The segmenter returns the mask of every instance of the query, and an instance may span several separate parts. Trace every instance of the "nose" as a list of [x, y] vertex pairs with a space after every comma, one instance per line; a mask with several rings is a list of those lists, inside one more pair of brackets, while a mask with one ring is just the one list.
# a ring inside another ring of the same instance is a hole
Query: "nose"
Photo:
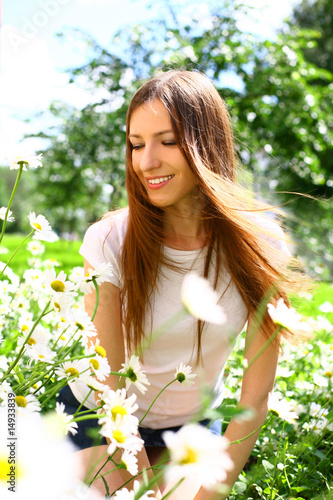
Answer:
[[141, 153], [139, 161], [140, 170], [143, 172], [149, 172], [149, 171], [154, 169], [160, 167], [162, 163], [160, 157], [156, 147], [153, 146], [155, 145], [150, 144], [146, 144], [142, 150]]

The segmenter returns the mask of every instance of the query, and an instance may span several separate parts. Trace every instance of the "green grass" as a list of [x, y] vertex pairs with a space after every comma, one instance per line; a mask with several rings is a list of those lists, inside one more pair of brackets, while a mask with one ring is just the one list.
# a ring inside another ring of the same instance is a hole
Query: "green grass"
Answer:
[[[81, 241], [73, 241], [59, 240], [54, 243], [43, 242], [46, 248], [45, 252], [42, 256], [42, 260], [51, 258], [56, 259], [60, 264], [59, 271], [62, 270], [68, 274], [74, 266], [83, 266], [83, 259], [78, 252], [81, 245]], [[307, 298], [297, 297], [292, 300], [292, 304], [302, 315], [309, 316], [317, 316], [318, 306], [324, 302], [328, 301], [333, 303], [333, 283], [319, 283], [311, 298]], [[22, 275], [25, 270], [29, 268], [28, 259], [32, 255], [25, 250], [27, 243], [23, 245], [10, 264], [10, 266], [17, 275]], [[11, 234], [5, 234], [1, 245], [8, 249], [10, 253], [4, 254], [0, 254], [0, 260], [6, 262], [7, 260], [23, 239], [25, 235]]]
[[[296, 297], [291, 300], [292, 306], [297, 309], [300, 314], [306, 316], [311, 316], [316, 317], [318, 314], [318, 307], [325, 302], [331, 302], [333, 305], [333, 284], [325, 282], [318, 282], [313, 293], [307, 298], [305, 297]], [[333, 313], [330, 313], [328, 317], [329, 317], [332, 322], [333, 317]]]
[[[68, 274], [74, 266], [83, 266], [83, 258], [79, 253], [79, 249], [81, 245], [81, 241], [67, 241], [61, 239], [54, 243], [42, 242], [46, 249], [44, 254], [40, 257], [44, 260], [52, 258], [56, 260], [61, 265], [56, 269], [63, 270]], [[19, 250], [9, 265], [17, 275], [22, 275], [27, 268], [29, 268], [28, 261], [32, 256], [26, 249], [28, 240]], [[5, 254], [0, 254], [0, 260], [6, 262], [24, 238], [24, 235], [14, 234], [5, 234], [1, 244], [1, 246], [6, 248], [10, 251]]]

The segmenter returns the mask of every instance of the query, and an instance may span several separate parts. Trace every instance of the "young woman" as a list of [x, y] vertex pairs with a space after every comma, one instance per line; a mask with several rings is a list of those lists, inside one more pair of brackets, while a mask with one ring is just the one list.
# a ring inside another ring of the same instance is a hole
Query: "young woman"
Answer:
[[[143, 422], [141, 432], [147, 448], [140, 455], [141, 467], [154, 463], [163, 447], [162, 432], [167, 428], [176, 428], [186, 423], [200, 409], [200, 388], [203, 384], [214, 390], [217, 406], [223, 398], [222, 370], [237, 336], [248, 321], [247, 336], [244, 355], [249, 363], [276, 329], [269, 316], [265, 315], [259, 330], [252, 328], [255, 311], [266, 293], [276, 284], [274, 298], [286, 297], [298, 280], [286, 269], [289, 255], [281, 228], [264, 215], [270, 207], [257, 202], [236, 183], [236, 160], [232, 133], [225, 103], [207, 77], [197, 72], [168, 71], [147, 82], [134, 95], [127, 114], [127, 162], [126, 183], [128, 195], [128, 208], [110, 213], [88, 229], [81, 248], [86, 270], [97, 267], [104, 262], [112, 263], [114, 276], [112, 282], [101, 284], [98, 310], [94, 322], [113, 371], [119, 370], [127, 357], [133, 352], [141, 352], [141, 357], [150, 385], [146, 394], [136, 392], [140, 418], [161, 389], [174, 378], [175, 368], [182, 362], [192, 366], [197, 375], [195, 384], [190, 387], [173, 384], [160, 396]], [[139, 347], [155, 328], [181, 308], [180, 289], [184, 274], [192, 269], [208, 279], [220, 295], [220, 302], [228, 321], [221, 326], [201, 322], [191, 318], [185, 319], [155, 340], [142, 353]], [[266, 418], [268, 394], [273, 388], [279, 350], [279, 340], [274, 340], [243, 376], [240, 404], [255, 409], [255, 417], [241, 423], [232, 420], [224, 435], [231, 441], [239, 440], [260, 427]], [[231, 486], [236, 480], [251, 452], [259, 432], [228, 449], [235, 466], [228, 476], [227, 484]], [[171, 498], [208, 499], [212, 496], [203, 489], [192, 491], [189, 484]], [[95, 303], [94, 293], [85, 297], [86, 310], [91, 314]], [[110, 376], [106, 383], [115, 388], [120, 381]], [[92, 454], [91, 448], [80, 453]]]

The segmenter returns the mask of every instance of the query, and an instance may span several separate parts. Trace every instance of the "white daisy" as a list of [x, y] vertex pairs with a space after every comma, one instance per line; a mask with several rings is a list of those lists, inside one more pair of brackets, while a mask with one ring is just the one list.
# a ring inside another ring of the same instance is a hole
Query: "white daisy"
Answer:
[[64, 403], [62, 403], [56, 402], [56, 407], [55, 409], [56, 415], [61, 426], [62, 431], [64, 435], [68, 434], [69, 432], [74, 435], [77, 433], [78, 424], [75, 422], [73, 422], [73, 417], [72, 415], [68, 415], [65, 411], [65, 407]]
[[111, 418], [114, 422], [118, 417], [128, 419], [131, 415], [134, 419], [133, 422], [136, 427], [138, 426], [138, 419], [132, 415], [138, 410], [138, 405], [135, 403], [136, 399], [136, 395], [132, 394], [130, 397], [126, 398], [126, 390], [123, 388], [116, 391], [110, 390], [99, 395], [103, 406], [103, 409], [110, 419]]
[[80, 378], [81, 374], [86, 373], [90, 370], [89, 363], [86, 357], [82, 359], [78, 360], [67, 361], [63, 363], [54, 370], [59, 379], [67, 379], [73, 377]]
[[122, 364], [123, 368], [118, 371], [127, 375], [126, 380], [126, 389], [127, 391], [132, 383], [137, 387], [140, 392], [145, 393], [147, 389], [146, 385], [151, 385], [147, 378], [145, 374], [141, 369], [141, 367], [138, 356], [132, 355], [130, 359], [127, 363]]
[[290, 402], [284, 399], [280, 399], [279, 394], [271, 392], [268, 399], [268, 409], [277, 415], [282, 419], [289, 423], [294, 424], [296, 419], [298, 419], [298, 415], [294, 410], [294, 405]]
[[[32, 346], [38, 344], [47, 344], [50, 339], [50, 331], [44, 328], [41, 324], [37, 325], [32, 334], [29, 338], [27, 342], [27, 346]], [[21, 330], [25, 333], [29, 333], [33, 324], [33, 321], [26, 321], [20, 318]], [[27, 336], [26, 334], [24, 337], [18, 337], [18, 345], [22, 346]]]
[[35, 239], [48, 241], [52, 242], [57, 240], [58, 238], [52, 229], [48, 221], [44, 216], [40, 214], [36, 216], [35, 212], [30, 212], [28, 215], [28, 220], [29, 218], [30, 225], [35, 232], [33, 237]]
[[[1, 220], [5, 220], [6, 213], [7, 211], [7, 207], [4, 207], [4, 206], [0, 208], [0, 218]], [[13, 211], [9, 210], [7, 216], [7, 221], [10, 222], [14, 222], [15, 220], [16, 219], [12, 216], [12, 212]]]
[[24, 152], [22, 152], [22, 153], [16, 156], [12, 156], [8, 158], [7, 159], [10, 169], [11, 170], [20, 168], [20, 162], [24, 162], [23, 169], [23, 170], [27, 170], [26, 166], [28, 165], [29, 167], [34, 168], [42, 167], [42, 163], [41, 160], [43, 155], [42, 154], [36, 155], [32, 155], [28, 153]]
[[183, 304], [188, 312], [196, 318], [216, 324], [224, 324], [226, 321], [226, 317], [221, 306], [217, 304], [219, 299], [219, 295], [211, 286], [208, 280], [198, 275], [194, 272], [189, 272], [184, 278], [181, 291], [181, 297]]
[[73, 329], [77, 330], [79, 336], [83, 337], [86, 342], [89, 337], [97, 335], [96, 327], [91, 320], [90, 316], [83, 310], [79, 309], [81, 310], [72, 311], [71, 325]]
[[121, 488], [123, 489], [117, 491], [113, 498], [115, 499], [113, 500], [132, 500], [136, 499], [141, 500], [148, 500], [157, 498], [155, 496], [151, 497], [150, 495], [155, 495], [155, 492], [153, 490], [149, 490], [144, 493], [138, 497], [137, 495], [141, 487], [141, 485], [138, 481], [134, 481], [133, 490], [131, 490], [131, 491], [126, 488]]
[[133, 433], [133, 419], [125, 419], [118, 415], [114, 421], [112, 418], [103, 418], [98, 421], [102, 426], [100, 433], [105, 437], [109, 439], [110, 441], [107, 452], [111, 454], [118, 448], [130, 451], [135, 453], [141, 450], [145, 442], [140, 437]]
[[196, 374], [191, 374], [192, 370], [191, 366], [180, 363], [179, 367], [177, 368], [175, 373], [175, 377], [177, 380], [179, 382], [185, 386], [189, 386], [193, 384], [195, 380], [193, 380], [196, 376]]
[[299, 333], [308, 334], [312, 331], [310, 325], [302, 321], [302, 316], [296, 312], [293, 308], [287, 307], [285, 303], [283, 298], [279, 298], [277, 302], [276, 306], [269, 303], [267, 306], [268, 312], [270, 316], [274, 323], [283, 327], [294, 333], [299, 332]]
[[107, 359], [102, 357], [98, 355], [94, 356], [96, 357], [89, 359], [89, 363], [94, 374], [99, 381], [103, 381], [107, 378], [110, 373], [111, 370], [108, 362]]
[[333, 311], [333, 304], [330, 302], [326, 301], [319, 306], [319, 310], [322, 312], [327, 313], [332, 313]]
[[226, 450], [228, 442], [224, 437], [212, 434], [209, 430], [199, 424], [190, 424], [182, 427], [178, 432], [166, 431], [163, 434], [163, 438], [170, 453], [170, 466], [167, 467], [165, 473], [167, 481], [175, 484], [180, 480], [187, 477], [196, 479], [203, 487], [210, 489], [218, 482], [223, 482], [227, 476], [227, 472], [233, 468], [233, 464]]
[[49, 363], [55, 358], [56, 354], [50, 347], [45, 344], [39, 343], [35, 344], [33, 344], [27, 348], [26, 352], [25, 353], [29, 358], [35, 361], [40, 361], [44, 362]]
[[31, 240], [33, 241], [29, 241], [26, 247], [26, 248], [33, 256], [42, 255], [45, 251], [45, 246], [38, 240]]
[[23, 273], [23, 278], [28, 285], [32, 286], [36, 289], [40, 290], [44, 289], [45, 286], [43, 282], [44, 275], [41, 269], [28, 269]]
[[[62, 270], [57, 276], [55, 269], [50, 269], [45, 271], [43, 280], [46, 285], [48, 289], [50, 289], [57, 299], [58, 295], [68, 294], [73, 292], [74, 286], [70, 281], [66, 281], [67, 275]], [[76, 293], [73, 295], [77, 295]]]
[[122, 455], [121, 460], [121, 464], [124, 469], [128, 470], [129, 473], [134, 476], [134, 475], [138, 474], [138, 466], [137, 464], [138, 460], [136, 456], [131, 452], [127, 450], [125, 450]]
[[102, 357], [106, 357], [106, 351], [100, 344], [100, 340], [97, 338], [95, 342], [96, 343], [91, 342], [89, 348], [88, 353], [91, 354], [96, 353]]
[[310, 416], [315, 417], [320, 417], [325, 416], [328, 414], [328, 410], [323, 408], [322, 407], [319, 403], [312, 402], [310, 405]]
[[82, 270], [82, 275], [73, 275], [72, 279], [76, 282], [78, 287], [82, 293], [91, 293], [94, 289], [93, 279], [95, 279], [97, 285], [101, 285], [104, 282], [109, 282], [113, 276], [112, 267], [111, 263], [104, 263], [95, 269], [89, 269], [84, 275]]
[[39, 402], [37, 398], [33, 395], [29, 394], [25, 396], [22, 395], [18, 395], [15, 397], [16, 409], [17, 414], [22, 414], [20, 415], [35, 413], [35, 412], [39, 412], [41, 411], [41, 407]]
[[75, 298], [73, 293], [71, 294], [63, 294], [57, 293], [59, 294], [53, 294], [53, 295], [51, 299], [52, 308], [53, 306], [55, 312], [63, 317], [69, 321], [70, 321], [71, 317], [71, 309], [74, 304]]

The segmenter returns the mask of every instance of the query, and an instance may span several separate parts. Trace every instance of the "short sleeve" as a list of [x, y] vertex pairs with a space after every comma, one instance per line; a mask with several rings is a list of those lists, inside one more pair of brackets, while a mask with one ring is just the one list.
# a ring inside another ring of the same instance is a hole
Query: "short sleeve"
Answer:
[[111, 263], [113, 270], [113, 275], [110, 281], [119, 288], [121, 283], [120, 258], [120, 252], [123, 244], [127, 226], [127, 218], [124, 210], [101, 220], [89, 227], [84, 236], [83, 242], [78, 252], [96, 269], [104, 263]]

